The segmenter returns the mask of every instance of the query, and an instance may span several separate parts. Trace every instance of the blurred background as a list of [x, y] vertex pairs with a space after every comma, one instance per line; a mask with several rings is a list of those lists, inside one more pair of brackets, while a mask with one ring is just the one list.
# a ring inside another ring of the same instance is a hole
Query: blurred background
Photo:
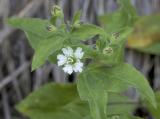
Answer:
[[[28, 42], [23, 32], [19, 30], [8, 27], [5, 23], [5, 19], [12, 16], [23, 17], [50, 18], [50, 9], [54, 4], [59, 5], [63, 8], [65, 16], [65, 20], [71, 20], [73, 13], [77, 10], [81, 9], [82, 13], [81, 20], [99, 25], [105, 24], [105, 18], [99, 18], [99, 16], [115, 11], [118, 7], [116, 0], [0, 0], [0, 119], [23, 119], [25, 118], [14, 109], [15, 105], [27, 96], [31, 92], [39, 87], [45, 83], [53, 81], [58, 82], [70, 82], [75, 81], [76, 75], [69, 76], [63, 73], [63, 71], [56, 66], [47, 62], [44, 66], [37, 70], [31, 73], [31, 60], [33, 55], [33, 51]], [[125, 59], [128, 63], [132, 64], [139, 70], [144, 74], [149, 81], [152, 88], [156, 90], [160, 89], [160, 19], [159, 15], [160, 9], [160, 0], [131, 0], [137, 11], [140, 16], [152, 15], [146, 18], [142, 18], [135, 26], [135, 30], [132, 35], [128, 38], [129, 40], [126, 46], [126, 55]], [[154, 29], [152, 30], [146, 30], [148, 29]]]

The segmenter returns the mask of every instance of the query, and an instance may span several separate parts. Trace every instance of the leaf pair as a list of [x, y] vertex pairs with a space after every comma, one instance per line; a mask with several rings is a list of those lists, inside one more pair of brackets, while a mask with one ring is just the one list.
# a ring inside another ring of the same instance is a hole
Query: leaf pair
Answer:
[[51, 25], [49, 21], [45, 20], [29, 18], [12, 18], [8, 20], [8, 23], [13, 26], [17, 28], [22, 29], [26, 34], [32, 47], [35, 51], [35, 52], [32, 63], [32, 70], [34, 70], [41, 66], [43, 64], [44, 64], [48, 57], [50, 55], [61, 48], [63, 45], [64, 37], [63, 33], [59, 30], [60, 31], [51, 32], [47, 30], [47, 28], [50, 24]]
[[[91, 119], [89, 107], [87, 103], [87, 102], [81, 100], [79, 96], [78, 95], [77, 88], [75, 84], [61, 84], [49, 83], [51, 84], [47, 84], [29, 95], [29, 96], [16, 107], [19, 111], [23, 113], [32, 119], [65, 119]], [[125, 102], [131, 102], [131, 100], [126, 97], [123, 96], [115, 93], [116, 94], [109, 93], [108, 103], [105, 105], [108, 105], [109, 110], [107, 114], [109, 118], [113, 118], [115, 116], [122, 117], [120, 118], [126, 117], [130, 115], [134, 109], [134, 105], [132, 104], [128, 104]], [[129, 118], [132, 119], [134, 118]]]
[[56, 52], [63, 48], [64, 47], [68, 46], [72, 46], [77, 45], [75, 46], [81, 45], [80, 42], [80, 41], [88, 39], [98, 34], [104, 34], [104, 30], [97, 26], [89, 24], [83, 24], [76, 28], [71, 31], [68, 32], [65, 24], [61, 25], [63, 26], [58, 28], [54, 31], [51, 31], [47, 30], [47, 27], [53, 24], [46, 20], [37, 19], [33, 18], [12, 18], [8, 20], [8, 24], [9, 24], [14, 27], [18, 28], [24, 31], [29, 40], [30, 43], [35, 52], [32, 63], [32, 70], [34, 70], [38, 68], [45, 63], [46, 60], [52, 55], [52, 59], [55, 59], [56, 57]]
[[150, 102], [152, 105], [156, 107], [156, 103], [154, 98], [154, 94], [147, 81], [142, 74], [141, 74], [135, 69], [131, 66], [127, 64], [123, 63], [113, 67], [96, 67], [98, 68], [92, 67], [88, 67], [88, 71], [86, 68], [86, 71], [81, 74], [80, 75], [80, 76], [77, 83], [80, 96], [82, 100], [88, 101], [88, 102], [90, 106], [91, 114], [93, 119], [106, 119], [107, 115], [107, 113], [109, 110], [106, 105], [108, 101], [109, 95], [108, 97], [108, 93], [113, 93], [113, 92], [117, 93], [121, 93], [122, 92], [126, 89], [130, 87], [135, 87], [140, 93], [140, 95]]

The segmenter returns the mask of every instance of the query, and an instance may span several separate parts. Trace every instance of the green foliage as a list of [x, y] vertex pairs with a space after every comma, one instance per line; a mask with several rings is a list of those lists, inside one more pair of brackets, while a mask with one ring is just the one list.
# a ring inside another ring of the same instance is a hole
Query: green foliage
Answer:
[[130, 35], [128, 39], [129, 39], [127, 45], [130, 48], [132, 48], [137, 50], [141, 52], [157, 55], [160, 55], [160, 21], [159, 23], [160, 19], [160, 15], [149, 15], [151, 16], [146, 16], [140, 17], [136, 23], [135, 22], [134, 28], [134, 32]]
[[144, 53], [147, 53], [156, 55], [160, 55], [160, 43], [157, 43], [153, 44], [147, 47], [143, 48], [137, 48], [136, 50], [140, 51]]
[[45, 20], [36, 19], [30, 18], [12, 18], [8, 20], [8, 23], [17, 28], [24, 30], [28, 38], [31, 45], [35, 51], [35, 53], [32, 64], [32, 69], [34, 70], [41, 66], [46, 60], [50, 54], [55, 52], [55, 51], [60, 49], [61, 47], [62, 49], [63, 41], [65, 40], [64, 37], [63, 32], [59, 30], [54, 32], [49, 31], [48, 32], [47, 27], [52, 24], [50, 24], [49, 21]]
[[122, 86], [123, 84], [125, 88], [125, 85], [134, 87], [139, 90], [140, 93], [142, 97], [143, 97], [155, 107], [156, 107], [156, 102], [154, 96], [154, 94], [152, 90], [149, 85], [149, 84], [143, 75], [133, 67], [131, 65], [123, 63], [123, 64], [118, 65], [114, 67], [107, 71], [108, 75], [108, 79], [117, 80], [121, 81], [116, 83], [120, 83], [122, 80]]
[[65, 119], [81, 119], [89, 114], [89, 110], [87, 110], [88, 106], [83, 102], [79, 99], [78, 94], [76, 90], [76, 85], [72, 84], [58, 84], [50, 83], [39, 89], [31, 94], [23, 101], [17, 106], [17, 109], [28, 116], [32, 119]]
[[46, 59], [50, 54], [56, 52], [54, 51], [58, 50], [62, 48], [62, 45], [64, 40], [62, 36], [55, 36], [54, 38], [52, 37], [45, 40], [40, 43], [40, 46], [42, 47], [37, 48], [35, 52], [35, 54], [33, 58], [32, 64], [32, 68], [33, 70], [42, 65], [42, 63], [43, 65]]
[[97, 26], [90, 24], [84, 24], [80, 25], [77, 29], [73, 29], [73, 31], [71, 33], [72, 38], [73, 38], [81, 40], [85, 40], [90, 38], [94, 36], [99, 34], [100, 35], [105, 35], [106, 34], [104, 30], [101, 28]]
[[139, 90], [141, 96], [148, 100], [153, 106], [157, 106], [156, 105], [154, 97], [154, 94], [148, 83], [144, 77], [143, 75], [142, 75], [135, 69], [131, 66], [123, 63], [114, 67], [92, 67], [88, 67], [84, 73], [81, 73], [79, 77], [79, 79], [77, 83], [78, 87], [78, 89], [81, 99], [82, 99], [89, 102], [90, 106], [91, 113], [93, 118], [96, 119], [105, 119], [105, 118], [107, 114], [107, 105], [106, 107], [108, 96], [108, 92], [114, 92], [119, 93], [123, 91], [128, 87], [134, 87]]
[[145, 102], [144, 106], [147, 107], [148, 110], [155, 119], [159, 119], [160, 117], [160, 92], [158, 91], [154, 93], [156, 94], [155, 95], [157, 103], [157, 108], [153, 108], [152, 105], [147, 102]]
[[47, 20], [43, 20], [36, 18], [11, 18], [7, 21], [8, 23], [9, 24], [13, 26], [13, 27], [18, 28], [26, 32], [28, 39], [33, 49], [36, 49], [38, 44], [41, 43], [39, 42], [45, 39], [50, 35], [51, 35], [51, 33], [47, 31], [46, 27], [50, 25], [49, 21]]
[[77, 27], [80, 26], [80, 21], [81, 15], [81, 11], [78, 11], [74, 14], [72, 22], [73, 27]]
[[[61, 84], [49, 83], [51, 84], [47, 84], [29, 95], [26, 99], [19, 104], [18, 104], [16, 108], [21, 112], [23, 113], [32, 119], [62, 119], [66, 118], [67, 119], [91, 119], [89, 109], [89, 107], [87, 103], [83, 101], [81, 101], [78, 95], [77, 89], [75, 84]], [[131, 99], [115, 93], [109, 93], [108, 104], [109, 111], [107, 116], [113, 118], [114, 116], [112, 115], [121, 115], [121, 117], [125, 116], [130, 115], [134, 108], [134, 106], [132, 103]], [[120, 106], [122, 108], [117, 108]]]
[[[52, 31], [47, 30], [47, 27], [51, 25], [51, 23], [49, 23], [49, 21], [32, 18], [12, 18], [8, 20], [8, 22], [10, 25], [23, 30], [26, 34], [28, 38], [31, 45], [35, 51], [35, 52], [32, 64], [32, 70], [34, 70], [38, 68], [45, 63], [45, 62], [48, 58], [50, 56], [56, 52], [56, 51], [61, 49], [65, 46], [71, 45], [75, 45], [73, 40], [71, 43], [72, 39], [77, 40], [81, 40], [98, 34], [102, 34], [103, 29], [102, 29], [99, 27], [94, 25], [84, 24], [78, 28], [76, 28], [68, 34], [66, 27], [65, 28], [63, 23], [62, 25], [58, 30]], [[85, 30], [86, 32], [81, 32]], [[56, 55], [53, 56], [56, 57]]]
[[[99, 21], [102, 27], [104, 27], [106, 30], [107, 31], [111, 30], [111, 33], [116, 31], [116, 33], [118, 29], [124, 28], [124, 26], [129, 26], [132, 28], [134, 28], [132, 33], [129, 35], [127, 45], [128, 48], [131, 48], [141, 52], [146, 53], [157, 55], [160, 55], [160, 21], [160, 16], [159, 14], [146, 16], [137, 17], [134, 11], [134, 9], [128, 7], [128, 10], [127, 7], [129, 5], [125, 5], [127, 6], [123, 9], [122, 7], [121, 10], [118, 12], [120, 13], [109, 14], [103, 15], [99, 17]], [[122, 16], [122, 15], [121, 11], [123, 10], [124, 11], [123, 13], [128, 13], [122, 17], [112, 17], [115, 15], [119, 16], [118, 15]], [[113, 27], [114, 23], [115, 25], [115, 27]], [[131, 26], [134, 24], [134, 27]], [[111, 24], [112, 22], [113, 24], [113, 25]], [[119, 22], [120, 21], [122, 22]], [[115, 28], [115, 31], [114, 29]]]
[[[68, 46], [74, 48], [81, 47], [84, 52], [83, 62], [84, 62], [89, 60], [89, 64], [86, 65], [82, 73], [77, 76], [77, 82], [78, 92], [76, 89], [76, 85], [66, 84], [49, 84], [34, 92], [18, 105], [18, 110], [33, 119], [72, 119], [114, 119], [118, 118], [129, 119], [133, 119], [131, 113], [134, 107], [133, 105], [123, 103], [128, 101], [128, 98], [122, 95], [123, 91], [126, 91], [128, 88], [133, 87], [137, 89], [141, 97], [149, 102], [152, 106], [156, 107], [156, 103], [154, 94], [147, 81], [144, 76], [129, 64], [124, 63], [124, 48], [127, 36], [133, 31], [133, 25], [137, 17], [136, 13], [129, 0], [119, 0], [120, 8], [118, 11], [111, 14], [104, 29], [98, 26], [91, 24], [80, 22], [81, 11], [76, 12], [71, 22], [64, 22], [64, 16], [62, 11], [59, 6], [54, 6], [51, 12], [52, 15], [50, 20], [43, 20], [32, 18], [12, 18], [8, 20], [8, 24], [24, 31], [28, 38], [31, 45], [35, 52], [33, 57], [32, 66], [32, 71], [38, 68], [48, 60], [56, 65], [57, 56], [61, 51], [61, 49]], [[92, 38], [96, 40], [92, 45], [87, 45], [83, 42]]]
[[118, 32], [119, 30], [123, 29], [128, 26], [131, 27], [132, 27], [134, 23], [137, 18], [137, 16], [135, 10], [132, 6], [130, 2], [130, 0], [118, 0], [119, 4], [121, 5], [119, 10], [111, 14], [105, 15], [100, 17], [100, 22], [107, 32], [110, 33]]

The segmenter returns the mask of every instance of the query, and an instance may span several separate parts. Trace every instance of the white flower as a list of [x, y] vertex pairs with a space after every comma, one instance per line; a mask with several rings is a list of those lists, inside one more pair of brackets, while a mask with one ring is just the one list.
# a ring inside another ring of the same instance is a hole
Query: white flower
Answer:
[[82, 72], [83, 64], [80, 60], [81, 60], [84, 54], [84, 51], [83, 53], [82, 48], [78, 47], [75, 51], [75, 53], [71, 47], [66, 47], [68, 48], [62, 48], [62, 50], [63, 54], [61, 54], [57, 55], [58, 65], [59, 66], [63, 66], [64, 73], [65, 72], [69, 74], [72, 74], [74, 72]]

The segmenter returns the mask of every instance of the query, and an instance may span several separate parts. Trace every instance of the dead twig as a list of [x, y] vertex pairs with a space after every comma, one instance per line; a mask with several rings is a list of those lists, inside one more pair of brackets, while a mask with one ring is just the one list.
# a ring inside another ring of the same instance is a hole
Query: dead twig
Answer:
[[1, 88], [2, 90], [6, 85], [12, 81], [14, 81], [12, 80], [16, 78], [14, 77], [16, 77], [24, 71], [30, 66], [30, 63], [27, 62], [24, 64], [15, 71], [10, 75], [7, 77], [3, 79], [2, 80], [0, 83], [0, 90], [1, 92]]
[[[32, 16], [42, 4], [43, 2], [43, 0], [33, 0], [35, 1], [31, 1], [19, 14], [13, 16], [19, 17], [30, 16]], [[15, 31], [14, 29], [11, 29], [6, 26], [4, 28], [0, 33], [0, 39], [1, 37], [0, 42], [0, 44], [3, 42], [5, 38]]]

